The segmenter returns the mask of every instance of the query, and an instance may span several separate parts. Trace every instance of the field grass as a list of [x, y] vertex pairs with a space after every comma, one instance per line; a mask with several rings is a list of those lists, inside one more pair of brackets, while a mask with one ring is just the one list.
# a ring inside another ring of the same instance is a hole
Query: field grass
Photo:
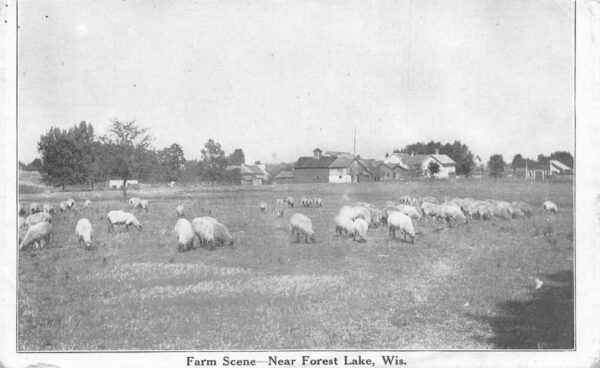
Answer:
[[[513, 181], [461, 181], [457, 182], [373, 183], [326, 185], [295, 185], [255, 188], [224, 188], [130, 193], [150, 200], [150, 212], [137, 215], [145, 230], [107, 234], [105, 215], [108, 209], [126, 209], [126, 203], [116, 192], [32, 194], [21, 195], [22, 204], [33, 200], [57, 202], [71, 196], [79, 201], [91, 197], [94, 209], [54, 215], [54, 237], [49, 249], [25, 250], [19, 253], [18, 323], [18, 350], [81, 350], [314, 349], [410, 349], [573, 348], [573, 190], [569, 183], [545, 184]], [[536, 209], [533, 218], [507, 221], [472, 221], [467, 225], [450, 226], [437, 223], [415, 223], [417, 236], [414, 244], [388, 240], [386, 228], [370, 229], [366, 244], [336, 237], [333, 220], [341, 206], [359, 200], [381, 206], [387, 200], [397, 200], [402, 194], [468, 197], [483, 199], [524, 200]], [[176, 220], [175, 206], [183, 202], [188, 219], [209, 214], [227, 225], [236, 240], [235, 246], [177, 252], [171, 231]], [[272, 212], [260, 214], [257, 203], [304, 194], [323, 198], [324, 208], [290, 209], [280, 219]], [[317, 240], [315, 244], [293, 244], [287, 225], [292, 212], [307, 214], [313, 221]], [[96, 227], [93, 250], [81, 249], [74, 235], [75, 222], [81, 217], [88, 217]], [[541, 202], [549, 198], [559, 205], [558, 215], [549, 217], [541, 211]], [[541, 235], [550, 226], [554, 229], [551, 238]], [[542, 288], [535, 290], [535, 277], [544, 281]]]

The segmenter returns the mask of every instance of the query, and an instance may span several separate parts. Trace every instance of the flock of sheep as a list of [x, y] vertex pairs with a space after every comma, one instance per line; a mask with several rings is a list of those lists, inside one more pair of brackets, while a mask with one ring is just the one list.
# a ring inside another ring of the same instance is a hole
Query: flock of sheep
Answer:
[[[390, 239], [394, 239], [399, 234], [406, 241], [414, 242], [415, 236], [414, 220], [421, 221], [437, 220], [452, 223], [459, 221], [467, 223], [471, 219], [491, 220], [495, 218], [507, 220], [514, 218], [530, 217], [534, 211], [527, 203], [492, 200], [477, 200], [469, 198], [455, 198], [445, 197], [440, 201], [433, 197], [412, 198], [408, 196], [401, 196], [398, 203], [388, 200], [381, 209], [367, 202], [357, 202], [342, 207], [335, 219], [335, 228], [336, 236], [350, 236], [356, 241], [366, 241], [368, 229], [387, 225]], [[174, 229], [178, 250], [184, 251], [193, 249], [194, 240], [198, 239], [198, 244], [212, 248], [216, 245], [233, 245], [234, 240], [226, 226], [214, 218], [206, 216], [194, 218], [191, 222], [184, 217], [184, 206], [180, 204], [175, 209], [178, 217]], [[30, 215], [25, 218], [26, 209], [19, 203], [19, 249], [32, 245], [42, 248], [50, 242], [52, 227], [52, 214], [58, 212], [52, 204], [30, 203], [29, 208]], [[296, 213], [290, 217], [289, 226], [292, 236], [298, 242], [316, 242], [315, 235], [311, 219], [304, 214]], [[142, 232], [142, 226], [133, 213], [118, 210], [114, 210], [107, 213], [108, 232], [114, 232], [114, 225], [124, 225], [127, 232], [131, 226]], [[76, 225], [75, 232], [80, 244], [89, 247], [92, 243], [93, 229], [91, 221], [86, 218], [80, 218]], [[277, 199], [273, 208], [279, 217], [283, 216], [285, 208], [294, 208], [296, 201], [292, 196], [285, 199]], [[130, 208], [148, 212], [148, 200], [131, 197], [128, 202]], [[323, 204], [321, 198], [307, 198], [303, 196], [300, 200], [300, 205], [305, 208], [312, 207], [320, 208]], [[59, 203], [58, 211], [65, 212], [75, 209], [75, 201], [70, 199]], [[547, 211], [556, 214], [558, 210], [557, 205], [547, 200], [542, 207]], [[259, 205], [260, 212], [268, 212], [268, 204], [263, 200]], [[86, 200], [82, 207], [91, 208], [91, 200]]]
[[[402, 236], [404, 240], [414, 243], [415, 235], [413, 220], [422, 221], [434, 220], [447, 222], [451, 224], [461, 220], [468, 224], [469, 219], [491, 220], [495, 218], [506, 220], [517, 218], [531, 217], [533, 210], [527, 203], [518, 201], [510, 203], [505, 201], [493, 200], [477, 200], [470, 198], [457, 198], [445, 197], [440, 201], [433, 197], [413, 198], [409, 196], [401, 196], [398, 203], [389, 200], [381, 209], [369, 203], [363, 202], [356, 202], [350, 205], [343, 206], [335, 218], [335, 226], [336, 236], [350, 236], [356, 241], [366, 241], [366, 235], [369, 228], [375, 228], [381, 226], [387, 226], [390, 239], [396, 238], [397, 233]], [[291, 215], [289, 226], [293, 237], [300, 243], [303, 237], [305, 242], [315, 242], [315, 237], [312, 222], [306, 215], [298, 214]], [[294, 199], [290, 197], [285, 201], [277, 198], [275, 208], [283, 214], [283, 204], [287, 203], [288, 207], [293, 207]], [[550, 201], [544, 201], [542, 208], [556, 215], [558, 209], [557, 205]], [[307, 201], [304, 196], [301, 201], [302, 206], [309, 207], [311, 203], [318, 203], [317, 207], [322, 207], [322, 202], [319, 197], [313, 201]], [[260, 202], [260, 208], [262, 212], [266, 212], [266, 202]]]
[[[198, 237], [199, 245], [212, 247], [216, 245], [232, 245], [234, 241], [226, 226], [222, 224], [215, 219], [207, 216], [194, 218], [191, 222], [184, 218], [184, 205], [178, 205], [176, 209], [178, 219], [173, 230], [176, 236], [178, 249], [182, 251], [192, 249], [194, 240]], [[38, 203], [31, 203], [29, 207], [30, 214], [25, 219], [26, 209], [20, 203], [18, 208], [19, 218], [19, 250], [32, 245], [38, 248], [42, 248], [50, 242], [52, 230], [52, 216], [56, 211], [55, 207], [49, 203], [42, 206]], [[133, 213], [119, 210], [111, 210], [106, 216], [108, 223], [108, 233], [114, 232], [114, 225], [124, 225], [127, 232], [131, 226], [141, 232], [143, 227]], [[76, 225], [75, 232], [80, 244], [90, 248], [92, 243], [93, 229], [91, 221], [86, 218], [80, 218]], [[148, 212], [148, 200], [142, 200], [133, 196], [128, 202], [130, 208]], [[76, 208], [73, 198], [60, 203], [58, 207], [61, 212], [71, 211]], [[87, 199], [84, 203], [84, 208], [91, 208], [91, 202]]]

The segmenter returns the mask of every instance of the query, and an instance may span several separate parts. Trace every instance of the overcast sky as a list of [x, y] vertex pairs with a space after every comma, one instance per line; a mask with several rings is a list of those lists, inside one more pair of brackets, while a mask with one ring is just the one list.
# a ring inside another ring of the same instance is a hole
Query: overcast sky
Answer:
[[357, 130], [357, 154], [370, 158], [383, 158], [385, 153], [417, 141], [462, 141], [485, 160], [493, 153], [501, 153], [508, 162], [516, 152], [531, 157], [558, 150], [573, 151], [573, 3], [569, 1], [513, 0], [365, 1], [315, 1], [279, 0], [237, 1], [25, 0], [19, 2], [19, 159], [28, 162], [38, 156], [36, 142], [51, 125], [67, 128], [83, 120], [91, 122], [99, 134], [104, 132], [111, 118], [134, 120], [152, 130], [155, 148], [162, 148], [175, 142], [182, 145], [187, 158], [198, 158], [207, 138], [217, 139], [228, 153], [241, 146], [248, 161], [279, 162], [295, 161], [299, 155], [311, 155], [315, 146], [325, 150], [352, 151], [354, 126]]

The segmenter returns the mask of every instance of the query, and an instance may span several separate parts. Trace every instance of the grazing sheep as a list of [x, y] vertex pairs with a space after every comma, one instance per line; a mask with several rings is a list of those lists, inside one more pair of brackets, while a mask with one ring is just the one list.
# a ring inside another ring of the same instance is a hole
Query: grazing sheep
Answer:
[[180, 204], [176, 207], [177, 216], [180, 217], [184, 217], [184, 206]]
[[317, 197], [315, 198], [314, 199], [315, 207], [320, 208], [322, 207], [322, 199], [318, 197]]
[[291, 216], [290, 221], [289, 227], [293, 236], [296, 235], [298, 244], [301, 239], [301, 233], [305, 238], [305, 243], [309, 243], [309, 238], [312, 243], [316, 242], [311, 220], [306, 216], [298, 213]]
[[365, 241], [366, 243], [366, 236], [368, 229], [369, 225], [364, 219], [360, 218], [359, 218], [354, 221], [354, 240], [357, 241]]
[[284, 207], [282, 206], [278, 207], [280, 206], [276, 207], [276, 212], [278, 217], [282, 217], [284, 214]]
[[51, 223], [52, 221], [52, 216], [49, 214], [45, 212], [40, 212], [28, 216], [26, 219], [26, 224], [29, 226], [39, 223], [44, 222]]
[[367, 208], [359, 206], [352, 207], [352, 209], [350, 219], [355, 220], [358, 218], [362, 218], [368, 222], [366, 223], [371, 223], [371, 212]]
[[84, 203], [85, 208], [89, 208], [91, 206], [92, 202], [91, 200], [87, 199]]
[[279, 207], [283, 208], [284, 206], [284, 200], [280, 198], [279, 197], [276, 201], [275, 206], [274, 208], [278, 208]]
[[344, 235], [353, 234], [354, 232], [354, 223], [351, 219], [346, 216], [342, 214], [338, 214], [335, 219], [336, 231], [336, 235], [342, 236]]
[[428, 217], [439, 218], [440, 218], [441, 214], [441, 206], [438, 204], [430, 202], [423, 202], [421, 206], [421, 211], [426, 220]]
[[286, 202], [289, 208], [293, 208], [294, 206], [295, 201], [293, 197], [287, 197], [286, 200]]
[[135, 208], [139, 207], [141, 200], [139, 198], [135, 197], [131, 197], [128, 202], [130, 208]]
[[234, 240], [227, 228], [226, 226], [220, 223], [217, 223], [213, 225], [214, 235], [214, 241], [219, 245], [227, 245], [231, 246], [234, 244]]
[[133, 214], [131, 213], [118, 210], [113, 210], [115, 211], [110, 211], [107, 215], [107, 219], [109, 224], [108, 227], [108, 232], [114, 232], [114, 225], [125, 225], [126, 232], [127, 230], [128, 232], [129, 226], [132, 226], [141, 232], [142, 230], [142, 226]]
[[381, 221], [384, 226], [387, 226], [387, 222], [389, 215], [390, 212], [399, 212], [399, 209], [395, 206], [386, 206], [381, 212]]
[[302, 197], [300, 202], [302, 207], [308, 207], [310, 206], [309, 201], [304, 195], [303, 197]]
[[484, 202], [482, 202], [476, 207], [476, 211], [473, 216], [484, 220], [489, 220], [493, 218], [494, 217], [493, 208], [493, 207], [488, 204]]
[[385, 207], [395, 207], [396, 205], [396, 203], [392, 201], [386, 201], [385, 203]]
[[403, 204], [410, 204], [411, 200], [411, 197], [407, 195], [404, 195], [399, 198], [400, 203]]
[[93, 233], [92, 223], [87, 218], [83, 218], [78, 221], [76, 225], [75, 234], [78, 238], [80, 245], [82, 244], [87, 247], [91, 246]]
[[184, 251], [189, 250], [193, 248], [193, 242], [195, 237], [195, 233], [192, 225], [187, 219], [183, 218], [179, 218], [176, 223], [174, 227], [174, 231], [176, 235], [177, 245], [179, 251]]
[[50, 214], [54, 213], [55, 212], [55, 208], [52, 204], [46, 203], [43, 206], [43, 212]]
[[267, 211], [267, 203], [265, 201], [261, 201], [259, 205], [260, 210], [262, 213], [266, 213]]
[[412, 205], [414, 207], [418, 207], [420, 204], [420, 202], [418, 198], [412, 198], [411, 201], [410, 205]]
[[446, 221], [450, 222], [454, 222], [458, 220], [464, 220], [468, 225], [468, 220], [463, 213], [459, 206], [454, 204], [445, 204], [441, 205], [440, 212], [441, 216], [446, 219]]
[[201, 246], [207, 246], [213, 247], [215, 242], [214, 235], [214, 225], [219, 222], [212, 218], [208, 217], [200, 217], [192, 220], [192, 226], [194, 233], [198, 236]]
[[430, 196], [426, 196], [421, 199], [422, 203], [427, 202], [435, 204], [439, 204], [438, 200], [434, 197]]
[[65, 212], [69, 210], [69, 203], [68, 205], [67, 201], [61, 201], [59, 205], [59, 208], [60, 212]]
[[391, 212], [388, 217], [389, 234], [390, 240], [395, 238], [396, 231], [400, 231], [406, 241], [407, 236], [411, 238], [411, 243], [414, 243], [415, 233], [412, 221], [410, 217], [400, 212]]
[[70, 209], [74, 209], [75, 205], [75, 201], [71, 198], [66, 201], [66, 202], [69, 208]]
[[148, 211], [148, 203], [149, 203], [147, 199], [146, 199], [139, 201], [138, 209], [143, 210], [141, 209], [145, 210], [146, 214]]
[[556, 204], [550, 201], [545, 201], [542, 206], [544, 210], [557, 214], [557, 211], [558, 209]]
[[29, 227], [25, 236], [19, 245], [19, 249], [23, 249], [25, 247], [29, 245], [34, 244], [38, 247], [43, 248], [46, 244], [50, 243], [52, 226], [49, 222], [40, 222]]
[[421, 219], [421, 215], [419, 211], [414, 207], [410, 205], [406, 205], [398, 204], [400, 205], [396, 206], [399, 210], [399, 211], [412, 218], [419, 220]]
[[516, 202], [512, 202], [513, 209], [514, 208], [520, 210], [523, 214], [524, 216], [529, 218], [533, 214], [533, 210], [532, 209], [527, 203], [519, 201], [514, 201]]
[[33, 214], [37, 213], [42, 212], [42, 208], [40, 204], [35, 202], [34, 202], [30, 204], [29, 209], [30, 209], [30, 213]]

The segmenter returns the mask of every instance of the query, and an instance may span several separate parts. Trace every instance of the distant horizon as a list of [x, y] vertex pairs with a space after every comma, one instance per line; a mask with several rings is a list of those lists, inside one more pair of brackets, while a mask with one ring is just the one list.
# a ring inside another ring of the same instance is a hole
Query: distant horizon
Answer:
[[158, 150], [175, 142], [182, 146], [187, 159], [199, 159], [204, 143], [210, 138], [220, 142], [227, 153], [242, 147], [248, 162], [292, 162], [300, 156], [310, 155], [315, 146], [325, 150], [352, 152], [354, 128], [357, 132], [356, 152], [363, 157], [381, 159], [394, 150], [415, 142], [463, 142], [486, 163], [491, 154], [502, 154], [506, 162], [518, 153], [532, 159], [558, 151], [574, 152], [574, 4], [558, 0], [530, 1], [457, 0], [451, 4], [427, 0], [416, 2], [374, 1], [293, 2], [288, 0], [257, 3], [125, 2], [121, 0], [62, 2], [32, 0], [19, 4], [18, 159], [27, 163], [39, 156], [36, 145], [40, 135], [52, 126], [67, 129], [83, 120], [93, 124], [97, 133], [104, 133], [111, 119], [134, 120], [151, 131]]

